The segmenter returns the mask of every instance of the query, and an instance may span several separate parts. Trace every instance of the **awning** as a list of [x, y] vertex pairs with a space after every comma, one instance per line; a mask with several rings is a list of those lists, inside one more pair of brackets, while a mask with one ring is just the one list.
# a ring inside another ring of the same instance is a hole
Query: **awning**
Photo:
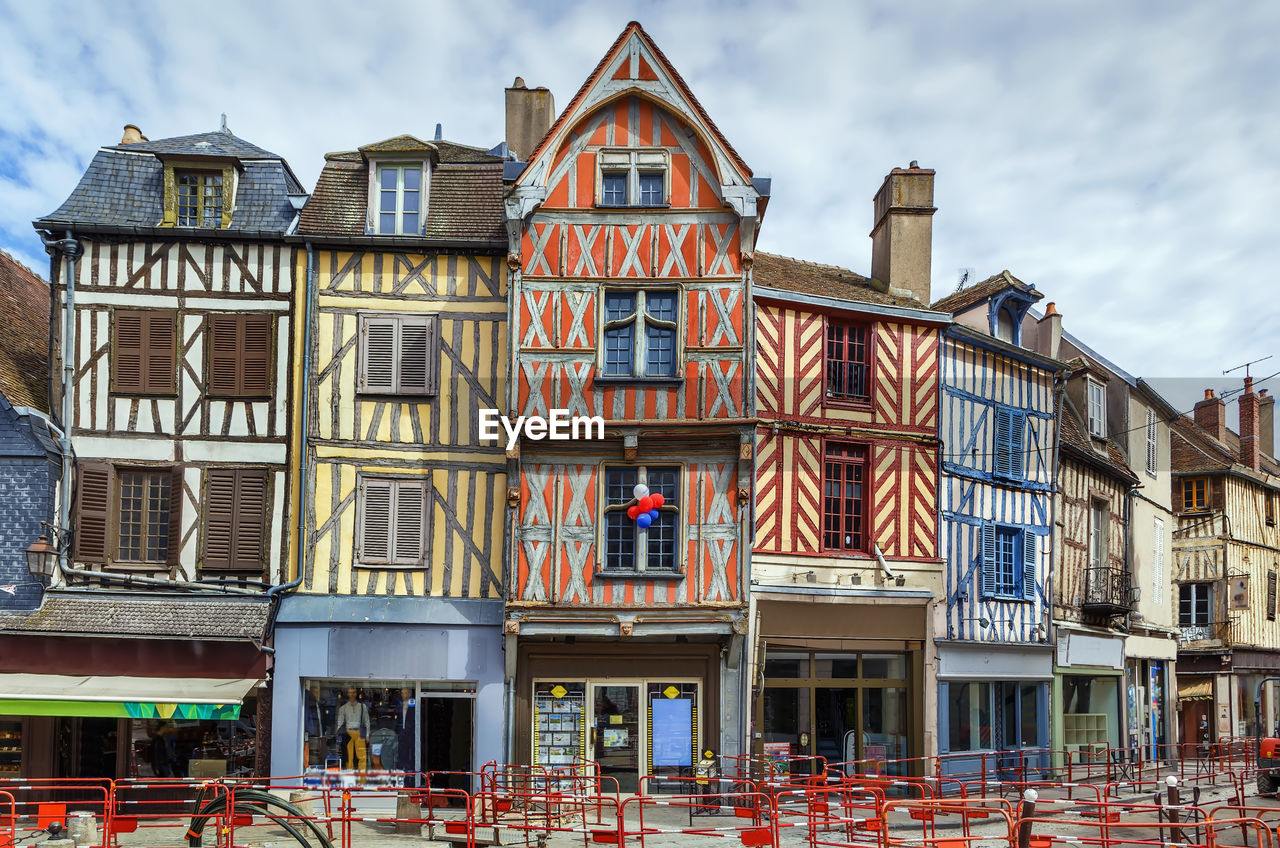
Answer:
[[1212, 685], [1212, 678], [1207, 677], [1203, 678], [1179, 679], [1177, 692], [1179, 701], [1196, 700], [1213, 700]]
[[0, 714], [140, 718], [238, 719], [241, 701], [259, 681], [254, 679], [169, 678], [121, 676], [89, 676], [15, 673], [0, 675]]

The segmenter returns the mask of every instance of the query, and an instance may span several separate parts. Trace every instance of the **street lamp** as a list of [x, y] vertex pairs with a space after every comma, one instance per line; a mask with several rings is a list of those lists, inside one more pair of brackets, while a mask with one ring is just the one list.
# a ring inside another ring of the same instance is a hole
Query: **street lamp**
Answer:
[[46, 538], [40, 537], [29, 545], [25, 552], [29, 570], [33, 577], [44, 578], [41, 582], [45, 585], [52, 581], [53, 576], [57, 567], [58, 551], [57, 547]]

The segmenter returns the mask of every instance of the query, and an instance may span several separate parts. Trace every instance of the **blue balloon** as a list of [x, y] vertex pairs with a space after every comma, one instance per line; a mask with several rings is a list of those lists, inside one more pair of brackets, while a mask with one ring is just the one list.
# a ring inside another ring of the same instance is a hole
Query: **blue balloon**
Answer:
[[643, 513], [637, 516], [636, 521], [637, 525], [641, 528], [648, 528], [652, 522], [651, 514], [647, 513]]
[[652, 521], [656, 521], [659, 517], [659, 510], [656, 508], [650, 510], [648, 514]]

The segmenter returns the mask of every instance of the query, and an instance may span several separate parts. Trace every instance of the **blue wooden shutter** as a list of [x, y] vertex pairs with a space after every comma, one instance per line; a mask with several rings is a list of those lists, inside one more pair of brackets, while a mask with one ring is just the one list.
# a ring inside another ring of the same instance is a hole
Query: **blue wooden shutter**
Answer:
[[1025, 426], [1025, 414], [1009, 412], [1009, 457], [1010, 461], [1009, 472], [1010, 476], [1017, 478], [1024, 478], [1025, 442], [1024, 438]]
[[1012, 445], [1013, 415], [1011, 410], [999, 407], [995, 412], [994, 461], [994, 471], [997, 475], [1008, 476], [1013, 475], [1013, 454]]
[[1036, 571], [1038, 548], [1038, 537], [1029, 530], [1023, 530], [1022, 595], [1025, 600], [1034, 600], [1036, 593]]
[[996, 593], [996, 565], [995, 560], [996, 538], [996, 527], [991, 524], [983, 524], [981, 530], [981, 558], [980, 571], [981, 575], [980, 584], [980, 593], [983, 599], [995, 597]]

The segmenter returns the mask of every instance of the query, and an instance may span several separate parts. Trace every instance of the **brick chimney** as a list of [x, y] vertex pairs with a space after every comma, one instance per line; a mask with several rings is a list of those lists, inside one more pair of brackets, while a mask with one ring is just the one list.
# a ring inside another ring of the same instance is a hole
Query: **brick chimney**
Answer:
[[1253, 391], [1253, 380], [1251, 376], [1244, 376], [1244, 392], [1239, 399], [1239, 416], [1240, 420], [1239, 433], [1239, 458], [1241, 463], [1255, 471], [1260, 470], [1260, 457], [1261, 447], [1259, 434], [1260, 404], [1259, 396]]
[[1262, 453], [1275, 459], [1274, 430], [1274, 416], [1275, 396], [1269, 394], [1267, 389], [1261, 389], [1259, 393], [1260, 408], [1259, 413], [1259, 431], [1260, 445]]
[[1059, 355], [1062, 332], [1062, 316], [1056, 309], [1055, 302], [1050, 302], [1046, 305], [1045, 314], [1038, 321], [1036, 336], [1036, 352], [1048, 357], [1056, 359]]
[[119, 145], [128, 145], [150, 140], [141, 133], [140, 128], [133, 124], [126, 124], [123, 128], [123, 135]]
[[873, 241], [871, 275], [893, 294], [915, 298], [927, 306], [931, 301], [931, 287], [930, 282], [932, 217], [937, 210], [933, 204], [934, 170], [920, 168], [915, 160], [906, 168], [894, 168], [885, 178], [874, 198], [874, 226], [870, 235]]
[[554, 102], [550, 90], [544, 87], [528, 89], [522, 77], [517, 76], [511, 87], [505, 89], [505, 112], [506, 142], [510, 151], [521, 161], [526, 161], [551, 126], [554, 116]]
[[1216, 397], [1213, 389], [1206, 389], [1204, 399], [1194, 405], [1194, 422], [1220, 441], [1225, 443], [1226, 437], [1225, 405], [1223, 400]]

